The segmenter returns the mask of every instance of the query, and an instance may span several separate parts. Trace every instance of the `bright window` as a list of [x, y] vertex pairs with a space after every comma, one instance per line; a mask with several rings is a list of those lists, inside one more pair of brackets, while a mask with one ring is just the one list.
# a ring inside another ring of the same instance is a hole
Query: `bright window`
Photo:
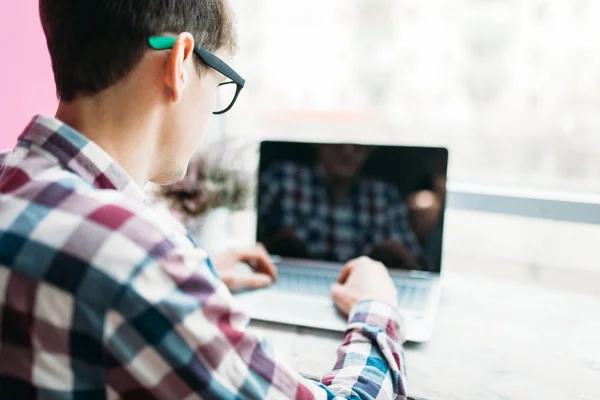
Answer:
[[234, 66], [247, 78], [248, 84], [236, 106], [222, 126], [226, 134], [244, 137], [374, 141], [379, 142], [442, 145], [451, 148], [450, 178], [455, 181], [583, 191], [600, 191], [600, 27], [600, 2], [592, 0], [477, 1], [473, 0], [316, 0], [291, 1], [270, 0], [233, 0], [240, 32], [240, 50]]

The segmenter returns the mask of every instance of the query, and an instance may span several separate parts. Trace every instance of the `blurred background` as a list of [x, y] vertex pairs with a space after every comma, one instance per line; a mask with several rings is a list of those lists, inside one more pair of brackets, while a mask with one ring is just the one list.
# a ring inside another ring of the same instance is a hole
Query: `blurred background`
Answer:
[[600, 191], [600, 134], [600, 14], [600, 2], [589, 0], [307, 0], [300, 2], [269, 0], [233, 0], [239, 23], [241, 43], [235, 66], [246, 75], [248, 86], [233, 113], [226, 115], [228, 134], [262, 137], [316, 139], [365, 140], [389, 143], [414, 143], [448, 146], [452, 152], [451, 177], [456, 180], [556, 189]]

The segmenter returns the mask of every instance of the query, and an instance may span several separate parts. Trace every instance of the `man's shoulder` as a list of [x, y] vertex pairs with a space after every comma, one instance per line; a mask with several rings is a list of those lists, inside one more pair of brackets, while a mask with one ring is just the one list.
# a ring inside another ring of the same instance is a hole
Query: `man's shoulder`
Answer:
[[176, 246], [160, 219], [150, 206], [129, 198], [117, 190], [99, 190], [79, 176], [60, 168], [51, 168], [29, 176], [31, 170], [13, 168], [4, 170], [0, 177], [0, 199], [3, 205], [0, 209], [0, 249], [0, 263], [40, 280], [47, 280], [49, 275], [77, 276], [80, 269], [92, 269], [114, 283], [124, 282], [138, 269], [164, 256]]
[[11, 151], [9, 150], [0, 150], [0, 167], [4, 162], [4, 161], [9, 153]]

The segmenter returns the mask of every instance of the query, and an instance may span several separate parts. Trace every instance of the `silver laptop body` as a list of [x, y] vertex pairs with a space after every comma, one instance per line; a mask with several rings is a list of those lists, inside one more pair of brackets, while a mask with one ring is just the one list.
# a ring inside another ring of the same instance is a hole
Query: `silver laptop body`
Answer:
[[[274, 256], [279, 272], [279, 279], [270, 288], [234, 294], [240, 305], [253, 319], [278, 323], [342, 332], [347, 328], [347, 321], [334, 306], [330, 293], [330, 287], [337, 279], [344, 264], [340, 262], [333, 262], [311, 259], [303, 259]], [[432, 337], [435, 319], [440, 297], [441, 251], [441, 235], [438, 241], [439, 265], [432, 271], [389, 269], [390, 274], [398, 290], [398, 297], [399, 310], [403, 318], [408, 340], [412, 342], [425, 342]], [[261, 163], [265, 157], [265, 153], [279, 153], [277, 146], [295, 146], [307, 145], [306, 143], [266, 142], [261, 147]], [[444, 175], [447, 167], [447, 153], [444, 149], [446, 156], [444, 163]], [[439, 227], [443, 229], [443, 212]], [[401, 148], [406, 151], [420, 148]], [[421, 152], [428, 149], [421, 147]]]

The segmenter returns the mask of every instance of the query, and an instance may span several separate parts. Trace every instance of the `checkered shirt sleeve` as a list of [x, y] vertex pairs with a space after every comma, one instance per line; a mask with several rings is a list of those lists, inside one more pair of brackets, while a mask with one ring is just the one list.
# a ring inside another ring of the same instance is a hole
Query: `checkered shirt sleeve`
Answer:
[[107, 319], [106, 345], [114, 367], [108, 369], [108, 379], [115, 384], [109, 389], [114, 397], [128, 395], [134, 390], [150, 398], [336, 399], [354, 398], [365, 399], [404, 399], [406, 395], [403, 350], [398, 336], [400, 331], [397, 313], [394, 309], [378, 302], [362, 302], [355, 306], [350, 317], [345, 340], [338, 352], [339, 357], [334, 369], [319, 383], [304, 379], [273, 351], [258, 333], [247, 329], [248, 318], [238, 307], [224, 284], [205, 268], [197, 268], [207, 262], [199, 251], [175, 249], [162, 260], [146, 267], [128, 283]]

